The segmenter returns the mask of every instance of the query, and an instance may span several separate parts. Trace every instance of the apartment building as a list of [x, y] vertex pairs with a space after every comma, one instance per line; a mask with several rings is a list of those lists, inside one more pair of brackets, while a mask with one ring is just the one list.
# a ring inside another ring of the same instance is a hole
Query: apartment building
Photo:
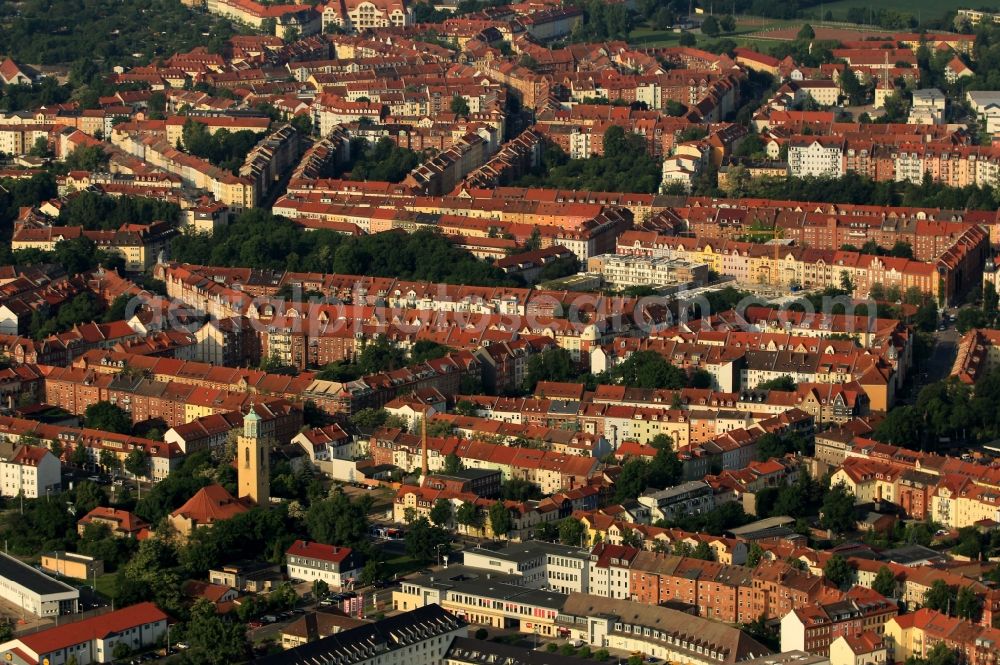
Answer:
[[794, 177], [839, 177], [842, 173], [842, 158], [844, 145], [843, 138], [816, 136], [788, 142], [788, 157], [789, 173]]
[[887, 630], [887, 624], [898, 617], [899, 609], [895, 602], [887, 599], [871, 589], [856, 585], [841, 599], [812, 603], [797, 607], [782, 617], [780, 631], [781, 651], [799, 650], [822, 656], [831, 655], [831, 647], [839, 638], [847, 638], [866, 633], [871, 633], [880, 637]]
[[[0, 442], [17, 444], [26, 439], [34, 441], [39, 440], [46, 443], [57, 442], [66, 450], [72, 451], [78, 446], [85, 446], [89, 464], [98, 464], [101, 450], [110, 450], [122, 463], [133, 450], [143, 450], [150, 458], [150, 479], [156, 481], [164, 478], [183, 461], [183, 453], [174, 445], [139, 437], [83, 428], [76, 428], [42, 424], [35, 421], [11, 417], [0, 417]], [[41, 456], [42, 472], [28, 476], [45, 480], [51, 478], [51, 469], [55, 469], [47, 457]], [[45, 493], [45, 485], [39, 485], [42, 497]], [[57, 460], [46, 450], [57, 465]]]
[[673, 521], [681, 515], [695, 515], [708, 512], [715, 507], [714, 492], [710, 485], [703, 481], [690, 481], [671, 488], [659, 490], [648, 490], [636, 498], [638, 502], [649, 509], [650, 521], [655, 522], [662, 520]]
[[696, 264], [677, 259], [663, 258], [645, 258], [627, 255], [603, 254], [589, 257], [587, 261], [587, 271], [600, 275], [603, 282], [611, 288], [620, 289], [636, 286], [698, 285], [705, 283], [708, 279], [709, 267], [704, 263]]
[[61, 463], [47, 448], [33, 445], [20, 445], [3, 441], [0, 445], [0, 496], [9, 497], [17, 497], [23, 494], [25, 498], [34, 499], [60, 493], [61, 489]]
[[287, 573], [290, 579], [308, 582], [319, 580], [325, 582], [331, 589], [338, 590], [352, 587], [360, 575], [363, 564], [362, 557], [350, 548], [297, 540], [286, 551], [286, 561]]
[[328, 27], [333, 26], [349, 31], [361, 32], [369, 29], [391, 27], [405, 27], [413, 23], [413, 8], [404, 0], [334, 0], [322, 8], [322, 17], [323, 33], [327, 32]]
[[890, 657], [899, 662], [911, 657], [925, 658], [937, 644], [942, 643], [949, 648], [957, 651], [962, 661], [971, 665], [995, 665], [1000, 645], [1000, 629], [985, 627], [926, 608], [922, 608], [917, 611], [893, 618], [885, 624], [886, 640], [891, 650]]

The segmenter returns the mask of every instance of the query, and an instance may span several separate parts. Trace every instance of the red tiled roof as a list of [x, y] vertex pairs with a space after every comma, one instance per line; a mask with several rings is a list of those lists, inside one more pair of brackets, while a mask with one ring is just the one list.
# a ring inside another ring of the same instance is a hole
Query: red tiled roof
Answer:
[[20, 643], [36, 654], [46, 654], [96, 639], [100, 639], [140, 625], [166, 620], [170, 618], [151, 602], [145, 602], [118, 610], [107, 614], [60, 626], [17, 638]]
[[306, 541], [300, 540], [296, 540], [289, 548], [286, 552], [286, 555], [294, 555], [338, 563], [342, 562], [350, 556], [352, 552], [351, 548]]
[[216, 521], [228, 519], [245, 512], [249, 509], [247, 505], [233, 497], [227, 490], [220, 485], [214, 484], [202, 488], [182, 506], [170, 515], [175, 516], [182, 516], [192, 520], [198, 524], [209, 524]]

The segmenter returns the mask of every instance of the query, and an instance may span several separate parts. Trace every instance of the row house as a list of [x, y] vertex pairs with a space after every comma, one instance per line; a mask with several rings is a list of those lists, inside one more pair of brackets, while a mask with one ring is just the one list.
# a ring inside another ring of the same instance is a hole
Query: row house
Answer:
[[463, 379], [478, 384], [480, 373], [480, 363], [472, 353], [460, 350], [444, 357], [404, 368], [367, 376], [354, 381], [344, 382], [313, 380], [303, 388], [299, 396], [302, 400], [311, 400], [320, 408], [330, 414], [346, 418], [364, 408], [381, 408], [397, 396], [425, 389], [433, 389], [450, 398], [459, 393]]
[[1000, 651], [1000, 629], [978, 626], [966, 620], [955, 618], [928, 608], [922, 608], [917, 611], [893, 618], [885, 625], [885, 634], [894, 659], [898, 662], [913, 658], [926, 658], [938, 644], [944, 644], [946, 648], [956, 651], [962, 662], [971, 665], [996, 665]]
[[[520, 448], [474, 440], [466, 440], [455, 437], [427, 437], [428, 468], [433, 471], [443, 470], [446, 456], [453, 453], [462, 458], [466, 468], [499, 470], [506, 481], [513, 478], [526, 480], [539, 486], [543, 494], [551, 494], [586, 486], [597, 470], [596, 458], [528, 448]], [[396, 430], [380, 430], [373, 435], [369, 448], [374, 464], [391, 464], [407, 470], [422, 467], [421, 437]]]
[[[741, 281], [784, 287], [840, 287], [846, 275], [854, 287], [854, 297], [866, 297], [874, 285], [897, 288], [902, 292], [914, 288], [940, 302], [953, 304], [967, 289], [980, 282], [989, 233], [976, 225], [971, 225], [938, 256], [926, 262], [887, 256], [875, 256], [852, 251], [791, 246], [776, 247], [769, 245], [711, 238], [662, 238], [657, 241], [659, 254], [687, 261], [709, 262], [711, 269]], [[643, 246], [649, 242], [630, 234], [627, 239], [633, 241], [631, 251], [644, 251]]]
[[87, 463], [96, 469], [101, 463], [101, 452], [108, 451], [114, 455], [122, 466], [129, 454], [138, 451], [144, 453], [150, 462], [148, 479], [155, 481], [164, 479], [183, 462], [184, 454], [176, 445], [144, 438], [93, 429], [50, 425], [13, 417], [0, 417], [0, 440], [12, 444], [35, 443], [40, 442], [50, 450], [62, 451], [59, 459], [69, 460], [77, 448], [84, 447], [87, 457]]
[[840, 637], [847, 637], [869, 632], [879, 636], [886, 634], [889, 626], [899, 618], [899, 608], [895, 602], [885, 598], [868, 587], [854, 586], [841, 599], [810, 603], [795, 608], [781, 618], [780, 630], [781, 648], [783, 652], [797, 650], [821, 656], [829, 656], [832, 643]]

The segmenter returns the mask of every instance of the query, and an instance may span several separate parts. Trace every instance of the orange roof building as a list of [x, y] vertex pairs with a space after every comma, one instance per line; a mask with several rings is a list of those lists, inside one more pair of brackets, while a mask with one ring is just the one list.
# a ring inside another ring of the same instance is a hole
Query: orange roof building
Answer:
[[213, 484], [202, 488], [183, 505], [167, 517], [171, 525], [181, 537], [186, 538], [197, 528], [210, 527], [216, 522], [228, 519], [248, 511], [250, 507], [247, 503], [235, 498], [221, 485]]

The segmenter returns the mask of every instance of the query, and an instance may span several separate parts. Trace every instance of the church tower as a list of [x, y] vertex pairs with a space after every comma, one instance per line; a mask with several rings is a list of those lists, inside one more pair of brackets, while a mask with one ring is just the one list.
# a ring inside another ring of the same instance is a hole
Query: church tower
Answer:
[[252, 501], [260, 506], [267, 506], [269, 502], [269, 451], [265, 441], [261, 440], [260, 429], [261, 418], [252, 407], [244, 418], [243, 433], [237, 438], [238, 496]]

